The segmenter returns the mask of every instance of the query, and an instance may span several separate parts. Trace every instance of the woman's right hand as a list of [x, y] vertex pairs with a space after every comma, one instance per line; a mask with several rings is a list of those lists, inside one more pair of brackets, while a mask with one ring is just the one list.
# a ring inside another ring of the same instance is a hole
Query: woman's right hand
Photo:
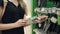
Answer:
[[19, 19], [19, 20], [15, 22], [16, 26], [19, 27], [27, 25], [27, 21], [23, 19]]
[[26, 20], [22, 19], [20, 19], [14, 23], [6, 24], [0, 24], [0, 30], [6, 30], [18, 27], [20, 27], [28, 25]]

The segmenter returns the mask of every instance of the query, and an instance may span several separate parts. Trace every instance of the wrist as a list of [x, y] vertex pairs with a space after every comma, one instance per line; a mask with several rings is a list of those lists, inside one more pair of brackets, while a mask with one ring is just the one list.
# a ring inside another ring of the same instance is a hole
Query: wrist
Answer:
[[14, 22], [15, 27], [19, 27], [19, 24], [15, 23]]

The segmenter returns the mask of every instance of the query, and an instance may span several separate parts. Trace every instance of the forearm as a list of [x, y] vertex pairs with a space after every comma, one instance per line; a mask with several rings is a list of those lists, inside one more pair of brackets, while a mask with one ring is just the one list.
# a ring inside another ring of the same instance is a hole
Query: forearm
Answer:
[[16, 23], [13, 23], [9, 24], [0, 24], [0, 30], [6, 30], [18, 27]]

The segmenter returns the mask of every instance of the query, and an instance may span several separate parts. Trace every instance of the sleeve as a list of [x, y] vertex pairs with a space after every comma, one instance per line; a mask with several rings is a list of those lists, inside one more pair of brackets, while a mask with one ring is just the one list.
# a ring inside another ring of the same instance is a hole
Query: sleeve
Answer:
[[3, 0], [0, 0], [0, 6], [3, 6]]

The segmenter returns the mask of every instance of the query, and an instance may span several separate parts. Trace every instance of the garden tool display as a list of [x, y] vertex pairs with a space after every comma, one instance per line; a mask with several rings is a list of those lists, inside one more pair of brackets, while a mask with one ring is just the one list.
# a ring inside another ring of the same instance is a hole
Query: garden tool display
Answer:
[[[43, 14], [43, 15], [47, 15], [48, 16], [48, 20], [44, 22], [43, 24], [41, 25], [43, 28], [40, 27], [40, 28], [34, 28], [38, 30], [40, 29], [40, 32], [42, 32], [43, 31], [43, 33], [41, 34], [46, 33], [47, 34], [47, 31], [50, 31], [51, 32], [52, 31], [52, 32], [58, 32], [56, 31], [57, 30], [57, 11], [56, 10], [57, 10], [57, 8], [36, 8], [35, 11], [39, 17], [40, 14], [42, 15]], [[37, 32], [34, 29], [33, 31]], [[39, 27], [38, 25], [35, 26]], [[42, 26], [43, 25], [43, 26]], [[41, 28], [41, 29], [40, 28]]]
[[[40, 24], [37, 24], [37, 23], [36, 24], [33, 24], [33, 29], [32, 30], [34, 31], [33, 34], [34, 34], [35, 31], [36, 34], [60, 34], [60, 33], [58, 33], [59, 31], [60, 30], [58, 26], [58, 24], [60, 24], [59, 22], [60, 22], [60, 17], [59, 17], [60, 15], [58, 13], [60, 13], [60, 8], [57, 7], [60, 7], [60, 0], [38, 0], [38, 1], [37, 0], [34, 0], [34, 2], [33, 3], [34, 5], [33, 5], [33, 14], [32, 14], [33, 16], [32, 17], [37, 16], [38, 17], [38, 16], [42, 16], [45, 15], [48, 16], [48, 19]], [[58, 19], [59, 18], [59, 20]], [[37, 2], [36, 1], [37, 1]], [[36, 2], [36, 3], [35, 2]], [[38, 4], [37, 4], [38, 3]]]

